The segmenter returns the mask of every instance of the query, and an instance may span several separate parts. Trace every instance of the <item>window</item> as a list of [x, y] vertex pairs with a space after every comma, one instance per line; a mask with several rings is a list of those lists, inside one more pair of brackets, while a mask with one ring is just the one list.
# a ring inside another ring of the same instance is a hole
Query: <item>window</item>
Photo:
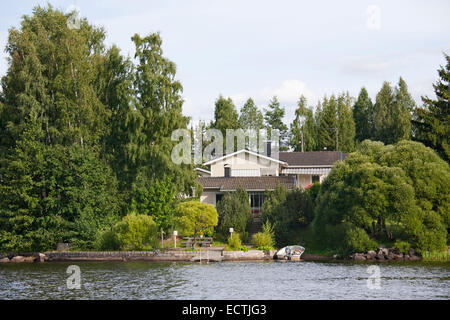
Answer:
[[216, 206], [218, 202], [222, 199], [224, 195], [222, 194], [216, 194]]
[[312, 183], [319, 182], [320, 182], [320, 176], [318, 175], [312, 175]]
[[232, 176], [237, 177], [243, 177], [256, 176], [260, 176], [260, 170], [258, 169], [232, 169]]

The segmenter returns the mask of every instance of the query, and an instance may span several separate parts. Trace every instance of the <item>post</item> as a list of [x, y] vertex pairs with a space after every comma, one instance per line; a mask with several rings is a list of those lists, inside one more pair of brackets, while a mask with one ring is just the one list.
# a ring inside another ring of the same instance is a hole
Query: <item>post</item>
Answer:
[[162, 228], [161, 231], [161, 236], [162, 244], [162, 248], [164, 248], [164, 240], [163, 236], [164, 232]]
[[177, 235], [177, 231], [175, 231], [177, 230], [173, 231], [174, 241], [174, 248], [176, 248], [176, 243]]
[[232, 233], [233, 235], [234, 229], [233, 228], [229, 228], [229, 231], [231, 235], [231, 239], [232, 237]]

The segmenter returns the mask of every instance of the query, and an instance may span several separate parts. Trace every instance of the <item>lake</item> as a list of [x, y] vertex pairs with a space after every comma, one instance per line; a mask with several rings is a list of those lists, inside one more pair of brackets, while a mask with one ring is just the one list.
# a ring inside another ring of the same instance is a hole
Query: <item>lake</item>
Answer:
[[[21, 263], [0, 264], [0, 299], [268, 299], [446, 299], [450, 299], [450, 263], [402, 262], [377, 263], [351, 262], [318, 262], [304, 261], [298, 262], [268, 261], [260, 262], [181, 263], [131, 262]], [[66, 271], [70, 265], [78, 265], [80, 272], [80, 289], [68, 289], [66, 280], [72, 275]]]

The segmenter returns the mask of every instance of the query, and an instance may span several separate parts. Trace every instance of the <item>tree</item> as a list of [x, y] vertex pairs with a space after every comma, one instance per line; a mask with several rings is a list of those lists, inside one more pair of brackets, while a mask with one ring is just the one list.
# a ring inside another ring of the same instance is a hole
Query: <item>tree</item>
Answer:
[[227, 149], [226, 142], [226, 129], [239, 129], [238, 113], [234, 104], [231, 98], [225, 99], [221, 94], [215, 103], [214, 120], [211, 124], [211, 128], [216, 129], [221, 131], [223, 138], [223, 147], [224, 153]]
[[132, 250], [149, 250], [157, 247], [159, 243], [158, 238], [158, 229], [156, 224], [151, 217], [141, 214], [131, 213], [127, 215], [119, 222], [115, 225], [112, 231], [115, 238], [116, 238], [121, 250], [131, 251]]
[[327, 151], [336, 151], [338, 147], [338, 109], [338, 103], [336, 98], [333, 94], [329, 99], [325, 96], [322, 104], [322, 108], [320, 111], [320, 121], [318, 124], [318, 142], [319, 148], [323, 150], [325, 147]]
[[280, 107], [280, 103], [275, 95], [271, 100], [268, 106], [268, 109], [264, 109], [265, 114], [264, 118], [266, 125], [268, 137], [272, 136], [271, 135], [272, 129], [278, 130], [280, 139], [280, 151], [286, 151], [287, 149], [287, 126], [283, 123], [283, 118], [285, 114], [285, 109], [282, 107]]
[[436, 100], [432, 100], [426, 96], [422, 98], [424, 105], [415, 109], [413, 123], [414, 139], [423, 143], [427, 146], [433, 149], [448, 163], [450, 163], [450, 154], [448, 141], [450, 134], [450, 106], [449, 102], [450, 92], [450, 56], [445, 54], [446, 63], [445, 67], [441, 67], [438, 71], [440, 78], [433, 86], [436, 96]]
[[241, 234], [241, 238], [247, 239], [248, 234], [248, 230], [253, 219], [248, 194], [244, 188], [239, 188], [234, 192], [225, 194], [223, 198], [217, 203], [217, 209], [219, 216], [219, 220], [217, 229], [218, 233], [225, 237], [229, 233], [229, 228], [233, 228], [236, 232]]
[[376, 102], [373, 109], [373, 116], [374, 128], [373, 139], [376, 140], [381, 141], [386, 144], [392, 144], [404, 139], [409, 139], [411, 130], [411, 111], [414, 106], [414, 102], [407, 90], [406, 82], [400, 77], [398, 89], [397, 87], [394, 91], [388, 82], [384, 82], [384, 83], [376, 98]]
[[263, 117], [262, 113], [255, 104], [252, 98], [249, 98], [241, 109], [238, 123], [240, 128], [244, 129], [253, 129], [258, 131], [263, 128]]
[[317, 147], [317, 131], [313, 111], [307, 107], [307, 102], [306, 98], [302, 95], [298, 102], [298, 107], [295, 111], [295, 118], [292, 123], [290, 127], [291, 134], [289, 143], [295, 152], [301, 151], [316, 151]]
[[[129, 158], [129, 166], [132, 170], [133, 183], [138, 178], [153, 181], [169, 176], [177, 191], [192, 195], [192, 186], [196, 185], [196, 177], [191, 165], [182, 164], [178, 166], [171, 161], [171, 150], [178, 143], [171, 140], [171, 135], [174, 130], [187, 127], [189, 119], [182, 114], [182, 108], [183, 100], [181, 96], [182, 87], [180, 82], [175, 80], [176, 68], [174, 63], [162, 56], [162, 41], [159, 34], [152, 34], [143, 38], [136, 34], [132, 39], [136, 48], [135, 57], [138, 61], [134, 78], [134, 108], [128, 116], [127, 122], [128, 136], [128, 142], [126, 146]], [[135, 197], [135, 202], [140, 200]]]
[[355, 125], [355, 139], [360, 142], [373, 137], [373, 105], [371, 100], [366, 89], [363, 87], [360, 92], [357, 100], [353, 108], [353, 117]]
[[352, 109], [353, 99], [348, 92], [342, 94], [338, 96], [337, 103], [337, 136], [337, 151], [350, 152], [354, 151], [355, 125], [352, 114]]
[[198, 233], [206, 230], [216, 226], [218, 222], [218, 215], [216, 209], [212, 205], [195, 201], [188, 201], [180, 203], [177, 207], [175, 218], [175, 224], [182, 234], [187, 235], [193, 235], [194, 239], [193, 245], [195, 246], [196, 241]]
[[284, 246], [289, 244], [295, 239], [295, 235], [300, 227], [306, 226], [313, 220], [313, 204], [309, 195], [305, 190], [296, 189], [288, 191], [285, 186], [280, 185], [273, 191], [266, 191], [265, 197], [265, 201], [263, 205], [262, 215], [262, 219], [265, 223], [269, 222], [273, 226], [276, 242], [278, 246]]
[[343, 162], [337, 164], [322, 185], [316, 202], [314, 228], [319, 238], [335, 249], [345, 243], [347, 251], [358, 250], [359, 246], [374, 245], [366, 236], [361, 236], [362, 229], [369, 238], [379, 243], [399, 241], [407, 242], [421, 252], [428, 251], [441, 250], [445, 247], [449, 222], [449, 213], [450, 198], [448, 193], [442, 191], [449, 187], [450, 170], [447, 164], [443, 161], [430, 149], [419, 143], [408, 141], [402, 141], [395, 145], [384, 146], [381, 142], [372, 142], [367, 140], [362, 143], [358, 152], [352, 154]]

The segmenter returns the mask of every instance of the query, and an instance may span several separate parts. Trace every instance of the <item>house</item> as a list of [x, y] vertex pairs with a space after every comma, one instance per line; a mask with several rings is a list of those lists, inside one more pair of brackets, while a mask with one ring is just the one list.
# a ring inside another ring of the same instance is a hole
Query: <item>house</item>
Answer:
[[344, 160], [346, 154], [339, 152], [277, 152], [272, 155], [270, 146], [265, 154], [261, 154], [245, 149], [218, 157], [204, 163], [211, 170], [197, 168], [198, 180], [203, 187], [203, 193], [199, 200], [216, 206], [225, 193], [234, 191], [240, 187], [245, 188], [249, 195], [252, 212], [255, 217], [259, 216], [264, 199], [265, 190], [273, 190], [280, 184], [285, 186], [289, 189], [304, 188], [317, 181], [321, 182], [329, 173], [333, 165], [338, 161]]

